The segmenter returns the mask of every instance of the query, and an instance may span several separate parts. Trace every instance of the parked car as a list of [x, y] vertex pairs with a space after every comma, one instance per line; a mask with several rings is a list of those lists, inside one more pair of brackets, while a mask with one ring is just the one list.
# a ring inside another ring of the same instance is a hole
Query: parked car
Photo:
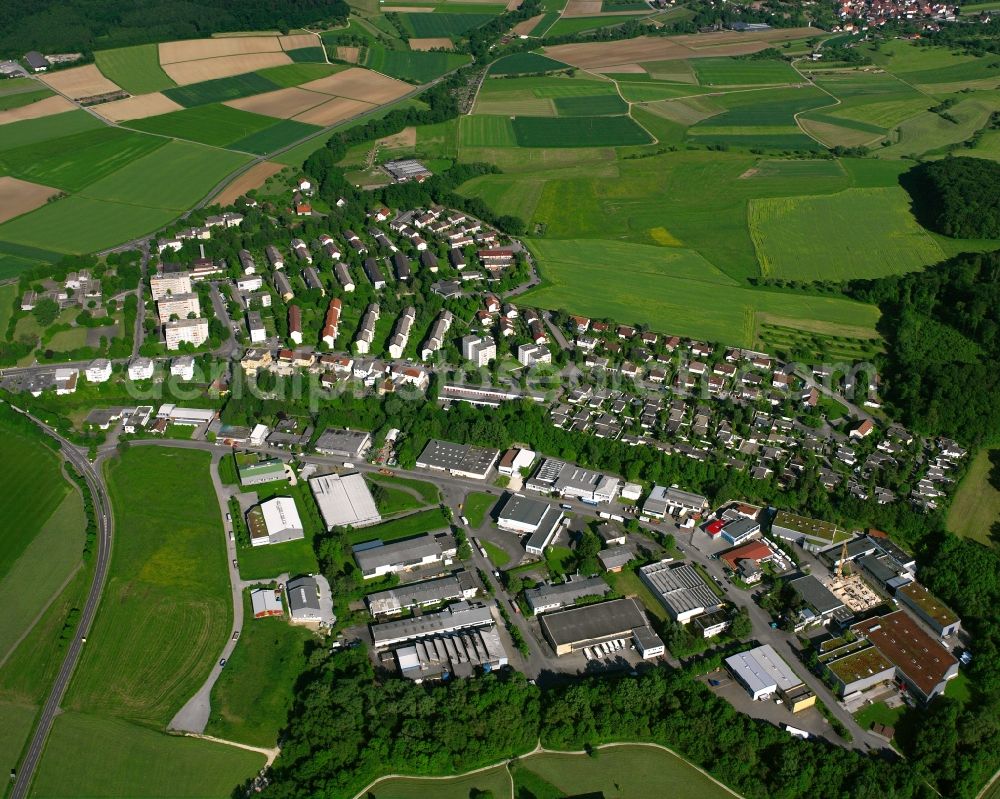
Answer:
[[227, 660], [225, 658], [221, 658], [223, 659], [220, 659], [219, 664], [220, 667], [224, 667], [226, 664]]

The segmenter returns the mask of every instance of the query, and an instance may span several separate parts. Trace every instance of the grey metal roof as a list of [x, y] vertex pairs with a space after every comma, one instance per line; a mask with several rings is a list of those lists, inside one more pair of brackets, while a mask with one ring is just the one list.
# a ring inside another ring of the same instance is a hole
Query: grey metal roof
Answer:
[[582, 597], [588, 596], [605, 595], [610, 591], [610, 587], [600, 576], [572, 581], [557, 585], [546, 585], [525, 591], [526, 601], [533, 611], [540, 607], [550, 606], [556, 604], [570, 604]]
[[844, 602], [840, 600], [813, 575], [807, 575], [790, 581], [791, 585], [803, 600], [807, 604], [821, 614], [828, 614], [844, 606]]
[[286, 585], [286, 593], [290, 610], [293, 615], [297, 612], [305, 609], [319, 611], [320, 607], [318, 586], [316, 580], [311, 577], [300, 577], [289, 581]]
[[712, 609], [719, 606], [720, 600], [693, 567], [686, 563], [672, 564], [667, 560], [640, 568], [640, 574], [643, 579], [653, 590], [662, 603], [676, 616], [701, 608]]
[[582, 644], [588, 641], [604, 639], [618, 635], [624, 636], [639, 628], [647, 627], [648, 623], [644, 614], [635, 601], [629, 597], [558, 611], [542, 616], [540, 622], [550, 638], [557, 646], [569, 644]]

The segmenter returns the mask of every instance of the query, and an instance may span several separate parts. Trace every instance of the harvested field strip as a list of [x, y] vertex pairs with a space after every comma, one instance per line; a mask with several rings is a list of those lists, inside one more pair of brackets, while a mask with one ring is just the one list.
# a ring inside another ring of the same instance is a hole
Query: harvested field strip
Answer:
[[157, 93], [134, 96], [126, 99], [103, 104], [96, 107], [95, 111], [105, 118], [113, 122], [121, 122], [169, 113], [183, 109], [183, 107], [163, 94]]
[[[61, 137], [87, 130], [106, 127], [105, 125], [84, 110], [74, 110], [66, 113], [57, 113], [45, 118], [36, 118], [14, 121], [10, 124], [0, 125], [0, 151]], [[56, 100], [57, 97], [35, 103], [32, 108]], [[70, 103], [59, 97], [60, 102], [72, 107]]]
[[805, 118], [799, 117], [799, 123], [800, 127], [828, 147], [840, 146], [849, 147], [869, 145], [883, 138], [885, 134], [878, 134], [824, 121], [820, 121], [816, 118]]
[[518, 117], [513, 120], [513, 127], [518, 146], [525, 147], [591, 147], [648, 144], [651, 140], [647, 132], [626, 115], [603, 117], [542, 118]]
[[68, 100], [60, 96], [53, 96], [41, 99], [26, 105], [13, 108], [8, 110], [0, 111], [0, 126], [7, 125], [28, 120], [39, 119], [76, 110], [76, 106]]
[[85, 66], [77, 67], [46, 74], [40, 77], [42, 81], [57, 91], [74, 99], [118, 91], [121, 87], [104, 77], [96, 65], [91, 64]]
[[241, 110], [224, 105], [206, 105], [130, 122], [129, 127], [144, 131], [223, 147], [277, 123], [274, 118]]
[[314, 34], [292, 34], [279, 37], [279, 44], [283, 50], [288, 51], [299, 49], [316, 47], [319, 46], [320, 40], [318, 36]]
[[322, 104], [296, 116], [295, 120], [312, 125], [326, 127], [338, 124], [375, 108], [372, 104], [346, 98], [331, 98], [325, 95], [326, 99]]
[[279, 51], [282, 49], [277, 36], [235, 36], [215, 39], [196, 39], [159, 43], [159, 63], [165, 65], [187, 61]]
[[271, 52], [246, 55], [230, 56], [171, 64], [164, 67], [169, 76], [180, 86], [244, 74], [265, 68], [291, 64], [291, 60], [284, 52]]
[[345, 97], [379, 105], [399, 98], [412, 90], [411, 86], [403, 82], [363, 69], [355, 67], [331, 76], [303, 84], [300, 88], [341, 97]]
[[145, 44], [129, 47], [98, 51], [94, 54], [96, 65], [106, 77], [133, 95], [147, 94], [160, 91], [175, 85], [161, 67], [158, 56], [158, 48], [156, 44]]
[[675, 122], [689, 126], [723, 113], [725, 109], [711, 98], [707, 97], [694, 97], [685, 99], [647, 103], [643, 107], [658, 115]]
[[832, 115], [831, 113], [817, 112], [809, 112], [805, 115], [800, 117], [800, 121], [805, 120], [813, 120], [872, 134], [879, 134], [884, 135], [887, 131], [886, 129], [866, 122]]
[[408, 43], [411, 51], [426, 51], [438, 49], [450, 50], [454, 50], [454, 43], [450, 38], [444, 37], [439, 37], [435, 38], [411, 38]]
[[188, 107], [227, 101], [276, 90], [283, 86], [255, 73], [240, 75], [197, 83], [164, 91], [164, 95], [183, 106]]
[[102, 127], [56, 139], [27, 145], [0, 153], [0, 164], [9, 172], [24, 179], [70, 191], [77, 191], [139, 158], [169, 143], [167, 139], [149, 136], [114, 127]]
[[282, 164], [265, 161], [255, 165], [243, 173], [227, 186], [211, 200], [209, 204], [229, 205], [252, 189], [258, 188], [264, 184], [268, 178], [277, 173], [284, 168]]
[[319, 126], [307, 124], [301, 121], [291, 120], [282, 120], [275, 125], [261, 130], [242, 139], [233, 142], [228, 146], [232, 149], [264, 155], [292, 144], [307, 136], [320, 130]]
[[229, 107], [258, 114], [285, 119], [293, 117], [330, 100], [328, 95], [296, 88], [288, 88], [231, 101], [224, 103]]

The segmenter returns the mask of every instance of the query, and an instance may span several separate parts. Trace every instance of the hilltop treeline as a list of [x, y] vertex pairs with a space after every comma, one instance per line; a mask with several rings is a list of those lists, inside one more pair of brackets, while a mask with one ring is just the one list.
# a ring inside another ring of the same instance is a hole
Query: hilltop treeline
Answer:
[[[1000, 434], [1000, 338], [1000, 251], [989, 253], [964, 254], [920, 272], [849, 283], [848, 294], [857, 299], [878, 305], [883, 314], [879, 325], [889, 347], [881, 370], [887, 384], [884, 395], [902, 422], [920, 432], [946, 435], [972, 445], [995, 442]], [[977, 166], [989, 163], [975, 159]]]
[[911, 194], [916, 215], [925, 226], [945, 235], [958, 238], [1000, 238], [1000, 164], [979, 158], [961, 157], [949, 157], [941, 160], [920, 164], [912, 169], [903, 180], [903, 184]]
[[0, 54], [15, 58], [33, 49], [49, 52], [83, 52], [151, 42], [204, 37], [216, 32], [278, 29], [282, 30], [317, 23], [342, 23], [349, 15], [349, 7], [344, 0], [202, 0], [195, 2], [184, 0], [34, 0], [34, 2], [0, 2]]

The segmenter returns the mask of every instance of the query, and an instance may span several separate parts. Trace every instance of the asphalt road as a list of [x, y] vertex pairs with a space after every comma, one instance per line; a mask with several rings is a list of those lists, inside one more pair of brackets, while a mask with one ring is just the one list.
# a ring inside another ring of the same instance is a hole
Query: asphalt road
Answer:
[[66, 458], [85, 479], [92, 496], [98, 529], [97, 541], [98, 545], [93, 581], [82, 612], [76, 635], [71, 641], [55, 681], [43, 708], [25, 756], [22, 760], [10, 795], [12, 799], [25, 799], [62, 699], [84, 647], [83, 639], [88, 635], [96, 613], [106, 579], [111, 556], [113, 529], [113, 517], [106, 487], [98, 464], [90, 464], [84, 453], [45, 424], [30, 414], [20, 411], [59, 443]]

